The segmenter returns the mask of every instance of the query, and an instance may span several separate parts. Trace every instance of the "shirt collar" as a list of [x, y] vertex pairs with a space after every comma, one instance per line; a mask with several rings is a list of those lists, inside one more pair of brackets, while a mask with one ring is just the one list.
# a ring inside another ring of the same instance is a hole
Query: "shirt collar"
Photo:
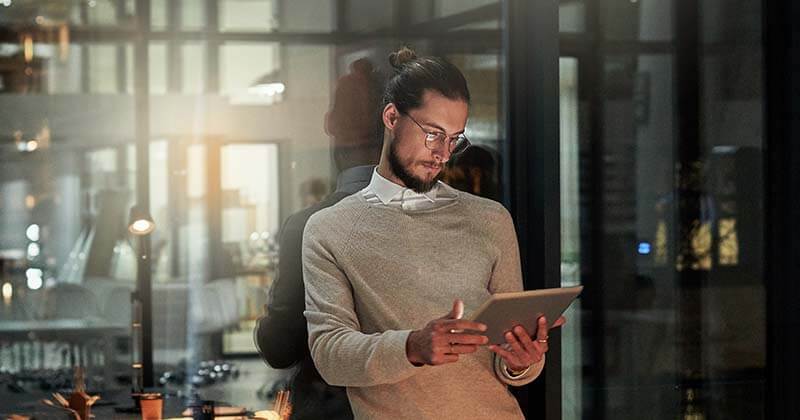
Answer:
[[391, 181], [379, 174], [376, 167], [373, 171], [372, 178], [368, 186], [377, 196], [384, 205], [388, 205], [398, 195], [403, 196], [406, 191], [408, 191], [410, 196], [423, 196], [431, 202], [435, 202], [439, 186], [439, 182], [429, 191], [425, 193], [418, 193], [410, 189], [397, 184]]

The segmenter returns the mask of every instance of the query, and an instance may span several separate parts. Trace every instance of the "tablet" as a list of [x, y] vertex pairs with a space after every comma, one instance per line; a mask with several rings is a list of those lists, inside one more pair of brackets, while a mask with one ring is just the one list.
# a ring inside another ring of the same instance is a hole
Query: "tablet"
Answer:
[[552, 327], [554, 323], [569, 306], [574, 299], [578, 297], [584, 286], [576, 286], [574, 287], [545, 289], [517, 292], [497, 293], [493, 295], [467, 319], [485, 324], [488, 328], [485, 334], [489, 339], [489, 344], [499, 344], [506, 343], [504, 336], [505, 332], [510, 331], [515, 325], [522, 325], [530, 332], [535, 332], [538, 318], [544, 315], [548, 323], [548, 327]]

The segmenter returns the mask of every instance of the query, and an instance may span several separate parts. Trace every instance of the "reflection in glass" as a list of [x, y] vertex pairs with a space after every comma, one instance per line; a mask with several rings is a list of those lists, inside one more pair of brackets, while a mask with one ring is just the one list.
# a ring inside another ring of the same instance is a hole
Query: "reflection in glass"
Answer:
[[182, 92], [189, 94], [201, 94], [205, 92], [205, 80], [206, 76], [205, 65], [206, 44], [201, 42], [187, 43], [181, 46], [181, 53], [182, 61], [181, 65], [182, 71]]
[[[580, 337], [570, 337], [570, 328], [563, 330], [563, 414], [565, 418], [655, 417], [660, 418], [762, 418], [764, 406], [765, 307], [763, 269], [763, 68], [760, 46], [760, 6], [751, 6], [752, 13], [734, 13], [715, 0], [697, 3], [701, 40], [674, 40], [673, 2], [641, 1], [603, 2], [597, 7], [607, 49], [579, 55], [583, 79], [577, 80], [577, 106], [565, 108], [570, 90], [564, 79], [573, 59], [561, 59], [561, 150], [562, 282], [572, 274], [587, 287], [579, 313], [567, 318], [583, 323]], [[678, 59], [693, 54], [692, 42], [698, 43], [700, 53], [697, 76]], [[576, 255], [575, 272], [564, 267]], [[586, 108], [588, 117], [572, 117]], [[560, 9], [577, 4], [565, 0]], [[577, 255], [567, 244], [574, 239]], [[696, 87], [675, 81], [694, 81]], [[700, 109], [685, 106], [696, 101]], [[599, 68], [583, 67], [600, 62]]]
[[116, 57], [116, 46], [112, 45], [92, 44], [87, 47], [87, 52], [89, 56], [89, 87], [91, 92], [96, 93], [117, 93], [117, 69], [118, 63]]
[[[346, 41], [329, 33], [341, 24], [350, 28], [392, 31], [404, 10], [394, 1], [345, 1], [345, 15], [337, 19], [336, 2], [231, 0], [212, 2], [201, 0], [151, 0], [152, 35], [148, 39], [150, 97], [146, 108], [134, 99], [134, 74], [140, 69], [133, 52], [135, 0], [14, 2], [11, 7], [1, 6], [3, 28], [10, 36], [0, 44], [0, 105], [9, 124], [6, 147], [0, 154], [0, 279], [0, 359], [5, 373], [12, 372], [28, 390], [42, 391], [40, 383], [69, 388], [72, 365], [88, 362], [87, 386], [124, 395], [142, 380], [131, 367], [142, 355], [131, 341], [131, 293], [136, 289], [138, 240], [127, 229], [137, 184], [145, 179], [136, 166], [136, 112], [149, 114], [149, 159], [142, 163], [149, 179], [149, 212], [157, 226], [150, 234], [151, 253], [153, 337], [156, 383], [176, 393], [194, 393], [254, 409], [266, 409], [271, 403], [268, 391], [286, 373], [268, 369], [257, 359], [234, 359], [235, 354], [252, 352], [252, 320], [263, 311], [277, 251], [275, 241], [283, 219], [332, 189], [337, 170], [332, 145], [339, 141], [328, 136], [323, 126], [337, 80], [356, 58], [368, 57], [384, 73], [388, 51], [404, 41], [452, 58], [463, 68], [473, 90], [473, 111], [466, 135], [489, 151], [491, 175], [469, 183], [485, 193], [497, 193], [500, 167], [504, 161], [499, 87], [502, 77], [500, 45], [476, 47], [458, 39], [440, 43], [433, 29], [430, 39], [389, 39], [386, 33]], [[414, 2], [414, 16], [454, 16], [494, 2], [443, 2], [432, 9], [424, 2]], [[24, 333], [13, 332], [17, 321], [62, 326], [86, 342], [83, 347], [66, 345], [59, 334], [25, 327]], [[271, 33], [277, 30], [302, 32], [285, 44], [255, 42], [253, 32]], [[44, 36], [17, 29], [36, 21], [37, 15], [73, 26], [52, 26]], [[498, 14], [463, 22], [462, 28], [498, 29]], [[92, 336], [90, 324], [111, 328], [113, 335], [107, 342]], [[219, 33], [208, 27], [211, 5], [218, 5]], [[95, 407], [97, 418], [112, 417], [108, 407]], [[237, 365], [253, 374], [236, 378]], [[218, 84], [222, 99], [208, 90]], [[263, 392], [236, 393], [239, 387]], [[298, 194], [306, 184], [311, 194]], [[7, 400], [0, 389], [3, 411]]]
[[[582, 209], [579, 197], [580, 179], [578, 71], [578, 59], [563, 57], [559, 59], [560, 158], [561, 260], [561, 287], [581, 285], [580, 270], [581, 254], [580, 217]], [[571, 305], [564, 315], [568, 320], [569, 326], [562, 331], [562, 419], [582, 419], [582, 395], [583, 389], [581, 324], [582, 303], [579, 299]]]
[[206, 25], [206, 6], [208, 2], [201, 0], [180, 0], [180, 19], [181, 29], [188, 30], [196, 30], [204, 28]]
[[259, 79], [265, 75], [277, 74], [281, 66], [279, 44], [273, 43], [258, 44], [254, 43], [227, 43], [220, 48], [220, 93], [224, 95], [230, 95], [233, 101], [240, 100], [246, 103], [254, 95], [249, 88], [259, 83]]
[[[268, 32], [274, 30], [278, 27], [275, 10], [277, 6], [277, 2], [270, 0], [222, 0], [219, 2], [220, 18], [220, 31], [225, 32], [246, 32], [251, 31]], [[198, 3], [202, 3], [202, 1], [194, 0]]]
[[222, 241], [228, 265], [228, 276], [234, 277], [237, 294], [241, 300], [239, 313], [240, 321], [236, 329], [227, 331], [224, 337], [223, 352], [228, 353], [253, 353], [255, 349], [252, 339], [252, 331], [266, 301], [266, 292], [273, 280], [277, 254], [278, 215], [279, 205], [278, 148], [276, 144], [233, 144], [222, 147]]

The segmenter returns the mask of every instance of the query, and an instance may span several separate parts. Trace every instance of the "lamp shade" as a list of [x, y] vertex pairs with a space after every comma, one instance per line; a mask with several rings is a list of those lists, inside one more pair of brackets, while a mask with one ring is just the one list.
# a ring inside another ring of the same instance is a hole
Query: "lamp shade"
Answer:
[[145, 235], [151, 233], [155, 228], [155, 224], [149, 213], [142, 207], [138, 205], [136, 205], [131, 208], [128, 223], [128, 228], [129, 232], [135, 235]]

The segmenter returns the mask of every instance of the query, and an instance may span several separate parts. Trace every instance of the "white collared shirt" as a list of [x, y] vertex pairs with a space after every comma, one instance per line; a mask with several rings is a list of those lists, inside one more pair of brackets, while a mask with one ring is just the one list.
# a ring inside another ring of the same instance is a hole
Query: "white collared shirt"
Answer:
[[418, 193], [406, 187], [397, 184], [387, 179], [379, 174], [376, 167], [374, 171], [370, 182], [368, 186], [361, 191], [367, 202], [371, 204], [399, 208], [406, 211], [410, 211], [432, 209], [451, 202], [456, 198], [457, 193], [440, 181], [429, 191], [425, 193]]

